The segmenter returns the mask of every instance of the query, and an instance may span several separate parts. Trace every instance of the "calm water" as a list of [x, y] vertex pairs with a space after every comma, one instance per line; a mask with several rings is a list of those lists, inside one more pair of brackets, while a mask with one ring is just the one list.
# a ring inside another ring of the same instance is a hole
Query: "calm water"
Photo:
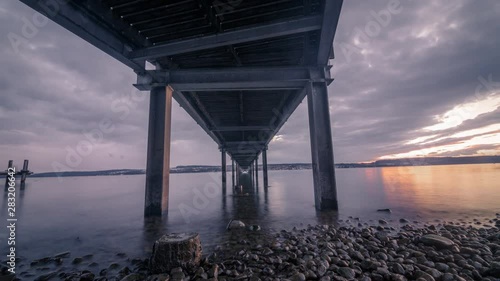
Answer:
[[[240, 219], [247, 223], [258, 224], [266, 231], [318, 223], [334, 223], [352, 216], [367, 222], [382, 218], [396, 223], [401, 217], [422, 222], [437, 220], [484, 219], [500, 211], [500, 165], [496, 164], [468, 165], [354, 169], [337, 169], [337, 180], [340, 209], [338, 213], [317, 213], [314, 208], [311, 170], [293, 171], [269, 171], [270, 186], [266, 193], [262, 186], [262, 174], [258, 189], [247, 188], [233, 190], [230, 183], [224, 193], [220, 183], [220, 174], [172, 174], [171, 181], [169, 215], [161, 220], [144, 220], [143, 215], [144, 189], [145, 176], [81, 177], [65, 178], [61, 181], [55, 178], [31, 178], [23, 191], [18, 190], [17, 208], [18, 224], [17, 235], [18, 255], [31, 259], [38, 258], [70, 250], [73, 257], [92, 253], [103, 264], [119, 259], [114, 255], [121, 251], [131, 256], [144, 256], [150, 249], [153, 242], [163, 233], [172, 232], [195, 231], [200, 233], [205, 248], [209, 249], [226, 239], [225, 227], [231, 219]], [[6, 223], [6, 197], [4, 192], [0, 213], [0, 220]], [[6, 232], [3, 226], [0, 235], [2, 253], [6, 248]], [[378, 208], [392, 208], [392, 214], [376, 212]], [[228, 173], [229, 183], [232, 176]]]

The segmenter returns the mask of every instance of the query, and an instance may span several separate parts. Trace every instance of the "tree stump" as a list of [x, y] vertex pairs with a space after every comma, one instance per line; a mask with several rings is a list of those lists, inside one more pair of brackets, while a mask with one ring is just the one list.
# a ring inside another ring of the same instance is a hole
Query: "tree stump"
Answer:
[[199, 265], [202, 253], [202, 249], [198, 233], [181, 233], [175, 234], [168, 234], [163, 236], [154, 243], [152, 255], [150, 261], [150, 268], [153, 273], [169, 273], [174, 268], [178, 267], [189, 268]]

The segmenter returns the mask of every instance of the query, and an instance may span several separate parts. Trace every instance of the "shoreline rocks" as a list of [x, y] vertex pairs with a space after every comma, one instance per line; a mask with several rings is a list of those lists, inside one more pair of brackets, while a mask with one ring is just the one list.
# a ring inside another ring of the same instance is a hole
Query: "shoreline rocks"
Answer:
[[[84, 270], [70, 273], [57, 271], [38, 271], [30, 272], [32, 279], [42, 280], [46, 278], [57, 280], [53, 272], [62, 280], [133, 281], [137, 280], [160, 281], [194, 281], [215, 280], [219, 281], [240, 280], [262, 281], [349, 280], [375, 280], [379, 281], [430, 280], [442, 281], [467, 280], [495, 281], [500, 279], [500, 232], [498, 228], [465, 226], [441, 222], [419, 226], [406, 224], [397, 229], [392, 224], [380, 225], [377, 221], [373, 221], [373, 225], [363, 224], [359, 227], [323, 225], [312, 226], [302, 229], [282, 230], [278, 232], [252, 231], [244, 227], [226, 233], [228, 242], [218, 247], [216, 251], [205, 257], [200, 256], [198, 262], [160, 268], [149, 267], [156, 254], [165, 253], [157, 243], [151, 259], [128, 259], [129, 264], [125, 267], [119, 263], [93, 276], [92, 272]], [[41, 262], [50, 260], [41, 259], [34, 267], [45, 266]]]

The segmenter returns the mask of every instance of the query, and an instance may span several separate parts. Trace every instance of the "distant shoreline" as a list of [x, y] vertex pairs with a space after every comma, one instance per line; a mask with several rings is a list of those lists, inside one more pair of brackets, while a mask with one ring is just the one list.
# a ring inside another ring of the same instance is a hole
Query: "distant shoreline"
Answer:
[[[500, 156], [478, 156], [476, 157], [430, 157], [422, 158], [402, 159], [380, 160], [368, 163], [339, 163], [334, 166], [337, 168], [363, 168], [386, 167], [428, 166], [445, 165], [481, 164], [496, 164], [500, 163]], [[57, 172], [35, 173], [29, 177], [66, 177], [89, 176], [103, 176], [126, 175], [141, 175], [146, 173], [145, 169], [112, 169], [114, 170], [90, 171], [67, 171]], [[197, 165], [192, 165], [188, 166], [178, 166], [170, 169], [170, 173], [174, 174], [189, 173], [198, 173], [221, 172], [221, 166]], [[268, 170], [303, 170], [312, 169], [312, 164], [308, 163], [291, 163], [287, 164], [268, 164]], [[231, 171], [231, 165], [228, 165], [228, 172]]]

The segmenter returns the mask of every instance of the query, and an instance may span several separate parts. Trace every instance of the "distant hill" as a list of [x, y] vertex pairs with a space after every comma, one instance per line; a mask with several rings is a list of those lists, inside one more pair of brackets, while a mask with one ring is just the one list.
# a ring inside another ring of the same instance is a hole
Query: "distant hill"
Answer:
[[[336, 164], [336, 168], [355, 168], [378, 167], [411, 166], [440, 165], [471, 164], [500, 163], [500, 156], [478, 156], [474, 157], [431, 157], [419, 158], [397, 159], [378, 160], [370, 163], [340, 163]], [[52, 177], [99, 176], [130, 175], [146, 174], [144, 169], [116, 169], [114, 170], [92, 171], [76, 171], [58, 172], [36, 173], [30, 177]], [[194, 173], [221, 172], [221, 166], [195, 165], [188, 166], [179, 166], [171, 168], [170, 172], [174, 174], [177, 173]], [[285, 164], [268, 164], [268, 170], [298, 170], [311, 169], [313, 164], [307, 163], [289, 163]], [[231, 172], [231, 165], [229, 165], [227, 170]]]
[[391, 159], [379, 160], [369, 163], [342, 163], [336, 164], [336, 167], [341, 168], [347, 168], [370, 167], [382, 167], [405, 166], [416, 166], [439, 165], [445, 165], [468, 164], [477, 164], [496, 163], [500, 163], [500, 156], [471, 156], [469, 157], [429, 157], [415, 158], [395, 159]]

